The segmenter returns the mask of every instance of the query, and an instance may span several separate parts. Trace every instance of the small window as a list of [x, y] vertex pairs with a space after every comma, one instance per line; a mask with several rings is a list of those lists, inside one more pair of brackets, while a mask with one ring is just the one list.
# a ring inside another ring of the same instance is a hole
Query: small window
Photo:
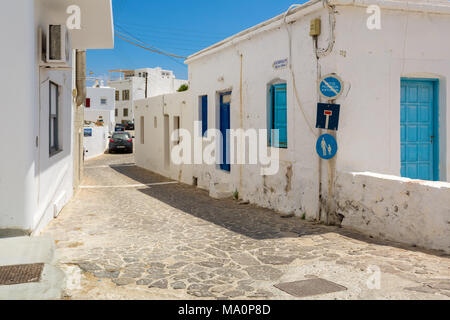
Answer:
[[120, 91], [116, 90], [115, 93], [115, 99], [116, 101], [120, 101]]
[[130, 96], [129, 92], [130, 94], [129, 90], [123, 90], [122, 93], [122, 100], [126, 101], [130, 100]]
[[49, 92], [49, 154], [52, 155], [60, 151], [59, 138], [59, 86], [56, 84], [50, 81], [49, 86], [50, 87]]
[[100, 101], [101, 105], [107, 105], [107, 98], [101, 98]]
[[207, 95], [205, 95], [200, 97], [200, 112], [202, 124], [202, 134], [203, 138], [205, 136], [208, 129], [208, 99]]
[[86, 98], [85, 106], [86, 108], [90, 108], [91, 104], [91, 99], [90, 98]]
[[115, 117], [118, 117], [118, 110], [116, 107], [115, 112]]
[[154, 128], [157, 128], [157, 118], [155, 115], [154, 120]]
[[141, 144], [144, 144], [145, 126], [145, 121], [144, 116], [141, 116], [140, 119], [140, 140]]
[[[271, 104], [270, 105], [270, 123], [269, 144], [274, 147], [281, 148], [287, 148], [288, 144], [287, 143], [287, 90], [285, 82], [284, 84], [280, 84], [272, 85], [270, 91]], [[278, 130], [278, 140], [276, 138], [274, 130]]]
[[123, 115], [124, 117], [128, 117], [128, 110], [129, 112], [128, 108], [124, 108], [123, 111]]

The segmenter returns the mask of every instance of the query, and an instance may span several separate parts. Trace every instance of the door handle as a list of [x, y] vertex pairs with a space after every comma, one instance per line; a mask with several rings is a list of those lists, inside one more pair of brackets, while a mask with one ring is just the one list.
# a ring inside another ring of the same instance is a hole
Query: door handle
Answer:
[[434, 143], [434, 136], [429, 137], [431, 138], [431, 143]]

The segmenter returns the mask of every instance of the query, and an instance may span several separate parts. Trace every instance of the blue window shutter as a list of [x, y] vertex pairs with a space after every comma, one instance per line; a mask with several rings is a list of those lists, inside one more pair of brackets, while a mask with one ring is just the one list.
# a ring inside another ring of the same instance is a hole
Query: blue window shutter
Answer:
[[279, 142], [273, 141], [273, 146], [281, 148], [287, 148], [287, 103], [286, 84], [280, 84], [278, 85], [274, 85], [272, 89], [273, 91], [273, 108], [272, 121], [274, 130], [279, 130]]
[[204, 96], [202, 96], [202, 136], [205, 136], [206, 132], [208, 129], [208, 100], [206, 95]]

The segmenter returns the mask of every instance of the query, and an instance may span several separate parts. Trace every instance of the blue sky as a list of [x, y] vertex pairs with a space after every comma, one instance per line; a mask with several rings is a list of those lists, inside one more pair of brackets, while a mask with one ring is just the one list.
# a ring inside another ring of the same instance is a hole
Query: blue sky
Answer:
[[[127, 33], [141, 41], [165, 51], [183, 56], [187, 56], [238, 32], [271, 18], [287, 10], [291, 4], [307, 2], [303, 0], [294, 1], [290, 0], [227, 0], [223, 1], [213, 0], [167, 0], [163, 1], [147, 0], [113, 0], [115, 30], [123, 33]], [[187, 79], [187, 69], [182, 60], [155, 54], [130, 44], [116, 37], [114, 50], [89, 50], [87, 57], [87, 70], [97, 77], [106, 77], [108, 70], [113, 69], [133, 69], [145, 67], [155, 67], [159, 66], [165, 69], [173, 70], [178, 78]]]

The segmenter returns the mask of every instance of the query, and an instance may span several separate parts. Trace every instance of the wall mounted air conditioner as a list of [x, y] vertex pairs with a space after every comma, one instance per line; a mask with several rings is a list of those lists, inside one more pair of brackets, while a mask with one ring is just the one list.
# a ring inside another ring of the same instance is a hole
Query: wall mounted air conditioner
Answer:
[[70, 44], [69, 33], [66, 26], [62, 24], [51, 24], [46, 26], [46, 30], [39, 29], [40, 36], [39, 39], [41, 51], [41, 64], [47, 67], [52, 68], [59, 68], [70, 67]]

